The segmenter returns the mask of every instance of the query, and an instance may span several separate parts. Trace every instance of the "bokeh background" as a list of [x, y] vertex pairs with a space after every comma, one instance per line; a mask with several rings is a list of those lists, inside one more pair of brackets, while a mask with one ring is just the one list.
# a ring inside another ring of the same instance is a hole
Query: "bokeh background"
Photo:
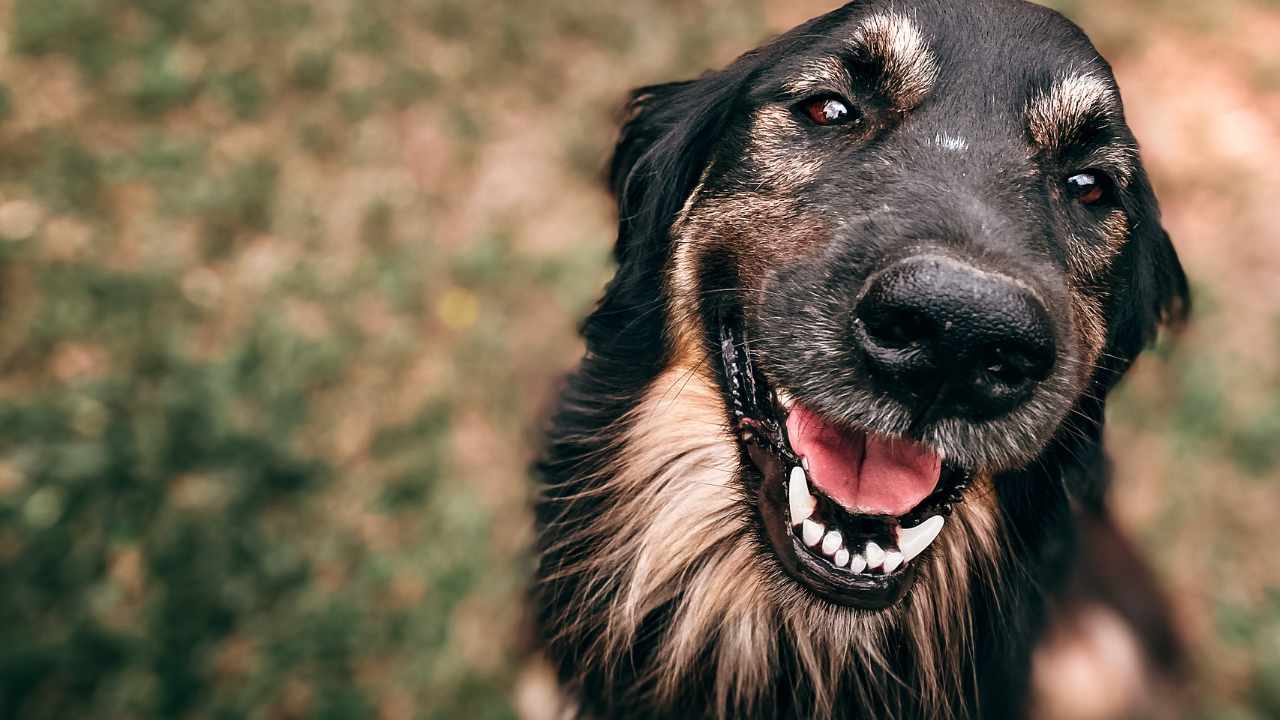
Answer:
[[[693, 75], [836, 3], [775, 0], [490, 0], [0, 0], [0, 718], [536, 718], [546, 705], [547, 678], [523, 660], [522, 589], [530, 570], [527, 466], [555, 384], [580, 351], [573, 329], [607, 278], [613, 214], [598, 181], [628, 87]], [[1200, 717], [1280, 718], [1280, 78], [1280, 7], [1274, 0], [1057, 2], [1089, 31], [1114, 62], [1171, 230], [1196, 288], [1199, 312], [1192, 328], [1145, 359], [1112, 407], [1111, 440], [1118, 456], [1117, 510], [1151, 554], [1198, 649]]]

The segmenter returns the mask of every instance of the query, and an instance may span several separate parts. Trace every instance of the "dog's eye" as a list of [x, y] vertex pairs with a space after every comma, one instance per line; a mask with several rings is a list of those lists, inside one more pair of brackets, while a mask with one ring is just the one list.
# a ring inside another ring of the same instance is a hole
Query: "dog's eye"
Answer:
[[1071, 176], [1066, 180], [1067, 192], [1072, 199], [1083, 205], [1093, 205], [1098, 203], [1106, 197], [1108, 192], [1109, 178], [1103, 173], [1096, 171], [1086, 171]]
[[850, 103], [837, 96], [825, 95], [803, 101], [802, 110], [811, 121], [820, 126], [831, 126], [848, 124], [856, 121], [861, 117]]

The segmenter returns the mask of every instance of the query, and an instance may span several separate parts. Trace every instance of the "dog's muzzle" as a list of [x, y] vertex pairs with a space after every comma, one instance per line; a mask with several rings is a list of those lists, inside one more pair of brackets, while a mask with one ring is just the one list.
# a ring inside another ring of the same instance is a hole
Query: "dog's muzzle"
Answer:
[[874, 387], [911, 410], [916, 417], [957, 417], [976, 422], [1002, 416], [1028, 401], [1037, 385], [1048, 378], [1055, 364], [1056, 345], [1051, 322], [1043, 304], [1029, 287], [1007, 276], [988, 272], [943, 255], [923, 255], [900, 261], [871, 277], [853, 312], [852, 340], [864, 353]]
[[946, 463], [939, 453], [912, 441], [835, 425], [790, 399], [784, 389], [774, 389], [753, 364], [743, 330], [725, 317], [721, 322], [721, 353], [735, 428], [745, 456], [757, 473], [747, 481], [756, 496], [763, 526], [781, 567], [795, 580], [830, 602], [870, 610], [880, 610], [898, 601], [912, 584], [919, 559], [940, 535], [954, 506], [961, 501], [970, 478], [964, 470]]

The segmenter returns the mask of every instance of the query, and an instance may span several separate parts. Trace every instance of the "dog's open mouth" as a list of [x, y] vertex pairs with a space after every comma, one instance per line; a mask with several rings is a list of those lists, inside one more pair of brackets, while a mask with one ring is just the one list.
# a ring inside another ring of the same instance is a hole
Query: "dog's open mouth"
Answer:
[[780, 566], [795, 580], [829, 602], [876, 611], [896, 603], [911, 586], [917, 565], [943, 530], [954, 505], [962, 500], [969, 476], [929, 447], [907, 439], [889, 437], [833, 423], [776, 388], [754, 367], [741, 331], [722, 321], [720, 342], [735, 429], [744, 452], [759, 472], [757, 494], [760, 517]]

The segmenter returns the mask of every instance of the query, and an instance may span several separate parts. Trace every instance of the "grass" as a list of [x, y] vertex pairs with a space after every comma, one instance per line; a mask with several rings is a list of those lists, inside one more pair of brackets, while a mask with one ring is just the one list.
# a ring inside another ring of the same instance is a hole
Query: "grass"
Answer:
[[[0, 596], [0, 717], [149, 717], [512, 718], [524, 693], [522, 587], [530, 567], [527, 467], [555, 380], [579, 353], [572, 328], [606, 280], [613, 219], [598, 181], [626, 89], [715, 66], [810, 11], [785, 2], [473, 3], [445, 0], [302, 2], [143, 0], [10, 0], [1, 3], [8, 73], [0, 87]], [[1180, 239], [1207, 304], [1194, 331], [1142, 364], [1112, 410], [1114, 439], [1125, 448], [1116, 502], [1183, 601], [1206, 661], [1199, 687], [1206, 718], [1267, 718], [1280, 706], [1280, 576], [1247, 549], [1276, 542], [1280, 369], [1248, 344], [1280, 345], [1280, 311], [1263, 301], [1240, 305], [1233, 293], [1250, 262], [1219, 258], [1221, 243], [1187, 222]], [[1208, 153], [1182, 160], [1152, 148], [1167, 209], [1194, 208], [1226, 237], [1246, 237], [1256, 171]], [[1076, 2], [1066, 9], [1105, 39], [1142, 33], [1147, 49], [1198, 20], [1175, 4], [1152, 1], [1101, 9]], [[1274, 101], [1274, 62], [1215, 52], [1200, 55], [1257, 84], [1247, 91]], [[1254, 5], [1216, 13], [1203, 41], [1226, 48]], [[1165, 70], [1109, 39], [1130, 78], [1158, 79]], [[1197, 119], [1179, 105], [1161, 115]], [[1244, 257], [1277, 258], [1272, 245]]]

